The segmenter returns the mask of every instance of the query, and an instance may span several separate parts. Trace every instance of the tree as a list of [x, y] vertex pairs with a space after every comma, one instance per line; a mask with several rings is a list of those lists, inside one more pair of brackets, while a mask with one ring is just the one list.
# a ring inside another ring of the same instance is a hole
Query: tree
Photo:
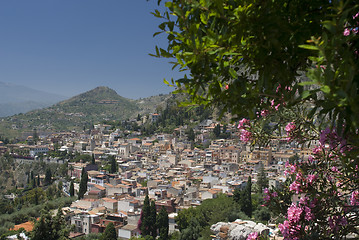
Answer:
[[94, 154], [92, 154], [91, 159], [91, 164], [93, 165], [97, 164], [95, 162], [95, 158]]
[[219, 137], [221, 133], [221, 129], [220, 124], [217, 124], [213, 130], [213, 132], [216, 138], [218, 138]]
[[31, 239], [38, 240], [46, 239], [51, 240], [68, 239], [69, 233], [70, 233], [70, 229], [67, 224], [62, 213], [62, 212], [61, 208], [59, 208], [56, 216], [52, 217], [51, 217], [50, 213], [46, 212], [48, 213], [43, 212], [41, 215], [40, 219], [36, 222], [33, 229], [31, 233]]
[[75, 193], [74, 187], [74, 183], [73, 180], [71, 180], [70, 185], [69, 191], [70, 197], [73, 197]]
[[181, 240], [195, 240], [199, 239], [201, 235], [200, 234], [201, 228], [199, 223], [197, 219], [195, 218], [191, 218], [189, 224], [189, 226], [181, 232], [180, 239]]
[[263, 189], [268, 187], [268, 180], [266, 176], [266, 171], [265, 173], [264, 167], [265, 166], [261, 165], [258, 172], [257, 178], [258, 192], [261, 193], [262, 193]]
[[252, 205], [252, 200], [251, 193], [252, 187], [251, 176], [249, 176], [245, 188], [242, 190], [238, 188], [235, 189], [233, 193], [233, 200], [239, 204], [241, 211], [242, 211], [249, 217], [253, 216], [252, 215], [253, 208]]
[[157, 215], [155, 202], [156, 201], [152, 200], [150, 206], [150, 213], [148, 218], [150, 223], [151, 223], [150, 228], [150, 234], [155, 240], [157, 236], [157, 220], [156, 222]]
[[141, 231], [141, 235], [144, 236], [150, 235], [151, 231], [151, 224], [152, 226], [153, 222], [151, 222], [149, 217], [150, 215], [151, 210], [150, 203], [148, 195], [146, 195], [142, 209], [141, 214], [141, 216], [139, 221], [138, 226]]
[[243, 192], [243, 197], [241, 200], [242, 204], [241, 205], [241, 209], [247, 216], [252, 217], [252, 200], [251, 193], [252, 187], [251, 176], [249, 176], [247, 182], [247, 184]]
[[37, 175], [37, 186], [40, 186], [40, 177], [41, 176]]
[[52, 180], [52, 173], [50, 168], [47, 168], [46, 173], [45, 171], [45, 175], [44, 184], [47, 185], [51, 184]]
[[165, 208], [164, 209], [163, 205], [157, 217], [157, 226], [159, 234], [159, 239], [162, 240], [168, 240], [169, 238], [168, 231], [169, 233], [169, 223], [168, 214]]
[[111, 165], [110, 169], [110, 173], [116, 173], [118, 169], [117, 162], [114, 156], [110, 156], [110, 165]]
[[189, 141], [194, 141], [195, 139], [195, 134], [193, 128], [189, 128], [187, 132], [187, 136]]
[[105, 231], [104, 232], [101, 237], [101, 240], [117, 240], [117, 236], [115, 228], [113, 223], [111, 221], [106, 227]]
[[82, 168], [81, 178], [80, 182], [78, 195], [78, 199], [82, 199], [84, 195], [87, 191], [88, 175], [84, 168]]
[[[357, 232], [356, 228], [359, 224], [359, 213], [355, 210], [359, 204], [359, 184], [356, 179], [359, 143], [357, 132], [359, 125], [359, 67], [358, 14], [359, 6], [356, 1], [322, 1], [318, 0], [290, 1], [193, 1], [172, 0], [165, 3], [166, 11], [162, 14], [158, 11], [153, 12], [155, 16], [160, 18], [164, 21], [159, 25], [160, 31], [166, 33], [169, 42], [167, 50], [156, 48], [156, 57], [174, 58], [174, 67], [179, 66], [180, 70], [187, 70], [191, 74], [169, 84], [177, 87], [176, 92], [186, 92], [191, 96], [188, 104], [201, 104], [218, 107], [222, 114], [230, 112], [235, 120], [244, 117], [249, 118], [240, 122], [241, 140], [254, 144], [264, 145], [269, 144], [272, 138], [287, 140], [299, 146], [310, 146], [313, 150], [312, 159], [288, 165], [287, 179], [289, 183], [279, 192], [266, 190], [267, 205], [280, 208], [287, 219], [279, 227], [285, 239], [344, 238], [348, 234]], [[300, 193], [302, 197], [300, 203], [283, 204], [281, 197]], [[318, 140], [320, 144], [313, 146], [313, 140]]]

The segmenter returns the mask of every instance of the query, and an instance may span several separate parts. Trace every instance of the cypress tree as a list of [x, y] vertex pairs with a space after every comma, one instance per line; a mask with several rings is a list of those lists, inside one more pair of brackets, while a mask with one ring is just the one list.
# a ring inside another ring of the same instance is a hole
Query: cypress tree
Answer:
[[87, 191], [88, 174], [87, 173], [83, 167], [82, 170], [82, 171], [80, 183], [78, 197], [78, 199], [82, 199], [84, 195]]
[[151, 202], [150, 209], [149, 222], [151, 223], [150, 228], [150, 234], [155, 240], [157, 236], [157, 229], [156, 222], [157, 224], [156, 217], [156, 207], [155, 202], [153, 199]]
[[165, 208], [164, 209], [163, 205], [157, 217], [157, 226], [159, 234], [159, 239], [162, 240], [168, 240], [169, 238], [168, 234], [169, 230], [169, 223], [168, 214]]
[[117, 171], [117, 163], [114, 156], [109, 157], [112, 159], [110, 159], [111, 163], [110, 173], [116, 173]]
[[261, 166], [258, 173], [257, 178], [258, 192], [262, 194], [263, 188], [268, 187], [268, 180], [266, 176], [266, 174], [264, 170], [264, 166], [262, 164]]
[[251, 176], [249, 176], [248, 179], [247, 184], [243, 192], [243, 196], [241, 199], [241, 209], [247, 216], [251, 217], [252, 215], [252, 206], [251, 191], [252, 187]]
[[91, 159], [91, 164], [93, 165], [97, 164], [95, 162], [95, 158], [93, 153]]
[[52, 175], [51, 170], [52, 169], [48, 168], [45, 173], [45, 180], [44, 178], [45, 185], [47, 185], [51, 184], [52, 179]]
[[141, 235], [144, 236], [150, 235], [150, 226], [154, 223], [151, 223], [149, 218], [151, 210], [150, 209], [150, 203], [148, 195], [146, 195], [142, 209], [141, 218], [141, 225], [140, 229], [141, 231]]
[[71, 180], [69, 192], [71, 197], [75, 196], [74, 195], [74, 185], [73, 180]]

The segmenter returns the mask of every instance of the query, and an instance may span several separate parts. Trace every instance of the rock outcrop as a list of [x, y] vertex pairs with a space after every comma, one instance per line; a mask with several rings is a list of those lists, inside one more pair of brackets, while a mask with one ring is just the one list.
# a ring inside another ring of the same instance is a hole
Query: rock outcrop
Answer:
[[256, 223], [252, 221], [246, 220], [237, 219], [235, 222], [227, 223], [223, 222], [219, 222], [211, 226], [211, 231], [215, 234], [218, 239], [229, 240], [246, 240], [249, 234], [253, 232], [257, 232], [260, 235], [264, 236], [268, 236], [270, 229], [270, 228], [265, 225], [261, 223]]

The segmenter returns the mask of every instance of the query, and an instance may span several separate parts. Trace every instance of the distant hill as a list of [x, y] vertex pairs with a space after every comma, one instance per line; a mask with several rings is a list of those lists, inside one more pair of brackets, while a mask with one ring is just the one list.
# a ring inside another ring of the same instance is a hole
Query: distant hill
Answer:
[[102, 86], [73, 97], [46, 108], [32, 111], [24, 114], [17, 114], [0, 120], [0, 135], [13, 137], [21, 132], [31, 131], [35, 128], [41, 132], [66, 131], [88, 129], [91, 125], [107, 120], [113, 120], [118, 121], [136, 117], [139, 114], [143, 115], [149, 113], [154, 112], [157, 106], [162, 106], [171, 95], [163, 95], [135, 100], [128, 99], [118, 95], [115, 90]]
[[15, 114], [27, 112], [31, 110], [47, 107], [66, 99], [66, 97], [37, 90], [30, 88], [9, 83], [0, 82], [0, 117], [10, 116]]

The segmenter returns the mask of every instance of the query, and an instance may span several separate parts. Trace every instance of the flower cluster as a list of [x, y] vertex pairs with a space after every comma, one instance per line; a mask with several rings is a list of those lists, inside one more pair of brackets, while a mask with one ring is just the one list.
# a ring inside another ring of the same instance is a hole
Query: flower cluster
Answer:
[[285, 130], [288, 137], [287, 138], [288, 142], [293, 140], [295, 136], [295, 131], [297, 127], [296, 126], [294, 122], [290, 122], [286, 125]]
[[300, 239], [301, 235], [303, 234], [303, 230], [307, 229], [303, 223], [312, 221], [315, 217], [312, 211], [312, 207], [313, 208], [316, 206], [314, 202], [309, 202], [307, 197], [302, 197], [300, 200], [298, 205], [293, 203], [291, 205], [287, 210], [287, 220], [283, 224], [279, 224], [279, 228], [282, 233], [285, 240], [294, 239]]
[[[359, 190], [355, 189], [357, 182], [355, 172], [359, 169], [356, 157], [353, 159], [348, 158], [353, 148], [348, 146], [345, 140], [332, 129], [327, 128], [320, 133], [320, 144], [313, 149], [313, 154], [308, 159], [308, 161], [301, 161], [291, 164], [287, 163], [286, 168], [285, 175], [289, 181], [287, 190], [294, 198], [301, 197], [299, 202], [292, 199], [293, 203], [287, 208], [286, 219], [279, 227], [285, 240], [294, 239], [300, 239], [311, 234], [322, 234], [330, 236], [345, 236], [351, 229], [355, 229], [356, 223], [348, 221], [350, 217], [359, 215], [355, 210], [359, 205]], [[270, 192], [266, 190], [264, 198], [265, 202], [270, 202], [273, 198]], [[286, 130], [293, 130], [292, 123]], [[349, 195], [348, 189], [352, 189]], [[352, 171], [354, 174], [347, 174]], [[268, 204], [273, 207], [272, 203]]]
[[257, 232], [253, 232], [249, 234], [246, 240], [257, 240], [259, 236]]
[[264, 201], [268, 204], [272, 199], [278, 197], [278, 193], [276, 192], [270, 192], [268, 188], [265, 188], [264, 191], [264, 198], [263, 196]]
[[341, 138], [334, 129], [328, 128], [324, 129], [326, 130], [321, 131], [320, 136], [319, 142], [323, 147], [327, 144], [329, 144], [330, 149], [334, 149], [338, 147], [342, 152], [346, 150], [346, 143], [345, 139]]
[[359, 191], [357, 190], [356, 190], [352, 192], [350, 199], [350, 204], [353, 206], [358, 206], [359, 204]]
[[243, 119], [239, 121], [238, 129], [240, 130], [240, 140], [245, 143], [251, 141], [252, 139], [252, 132], [250, 130], [251, 124], [250, 126], [250, 121], [247, 119], [243, 118]]

